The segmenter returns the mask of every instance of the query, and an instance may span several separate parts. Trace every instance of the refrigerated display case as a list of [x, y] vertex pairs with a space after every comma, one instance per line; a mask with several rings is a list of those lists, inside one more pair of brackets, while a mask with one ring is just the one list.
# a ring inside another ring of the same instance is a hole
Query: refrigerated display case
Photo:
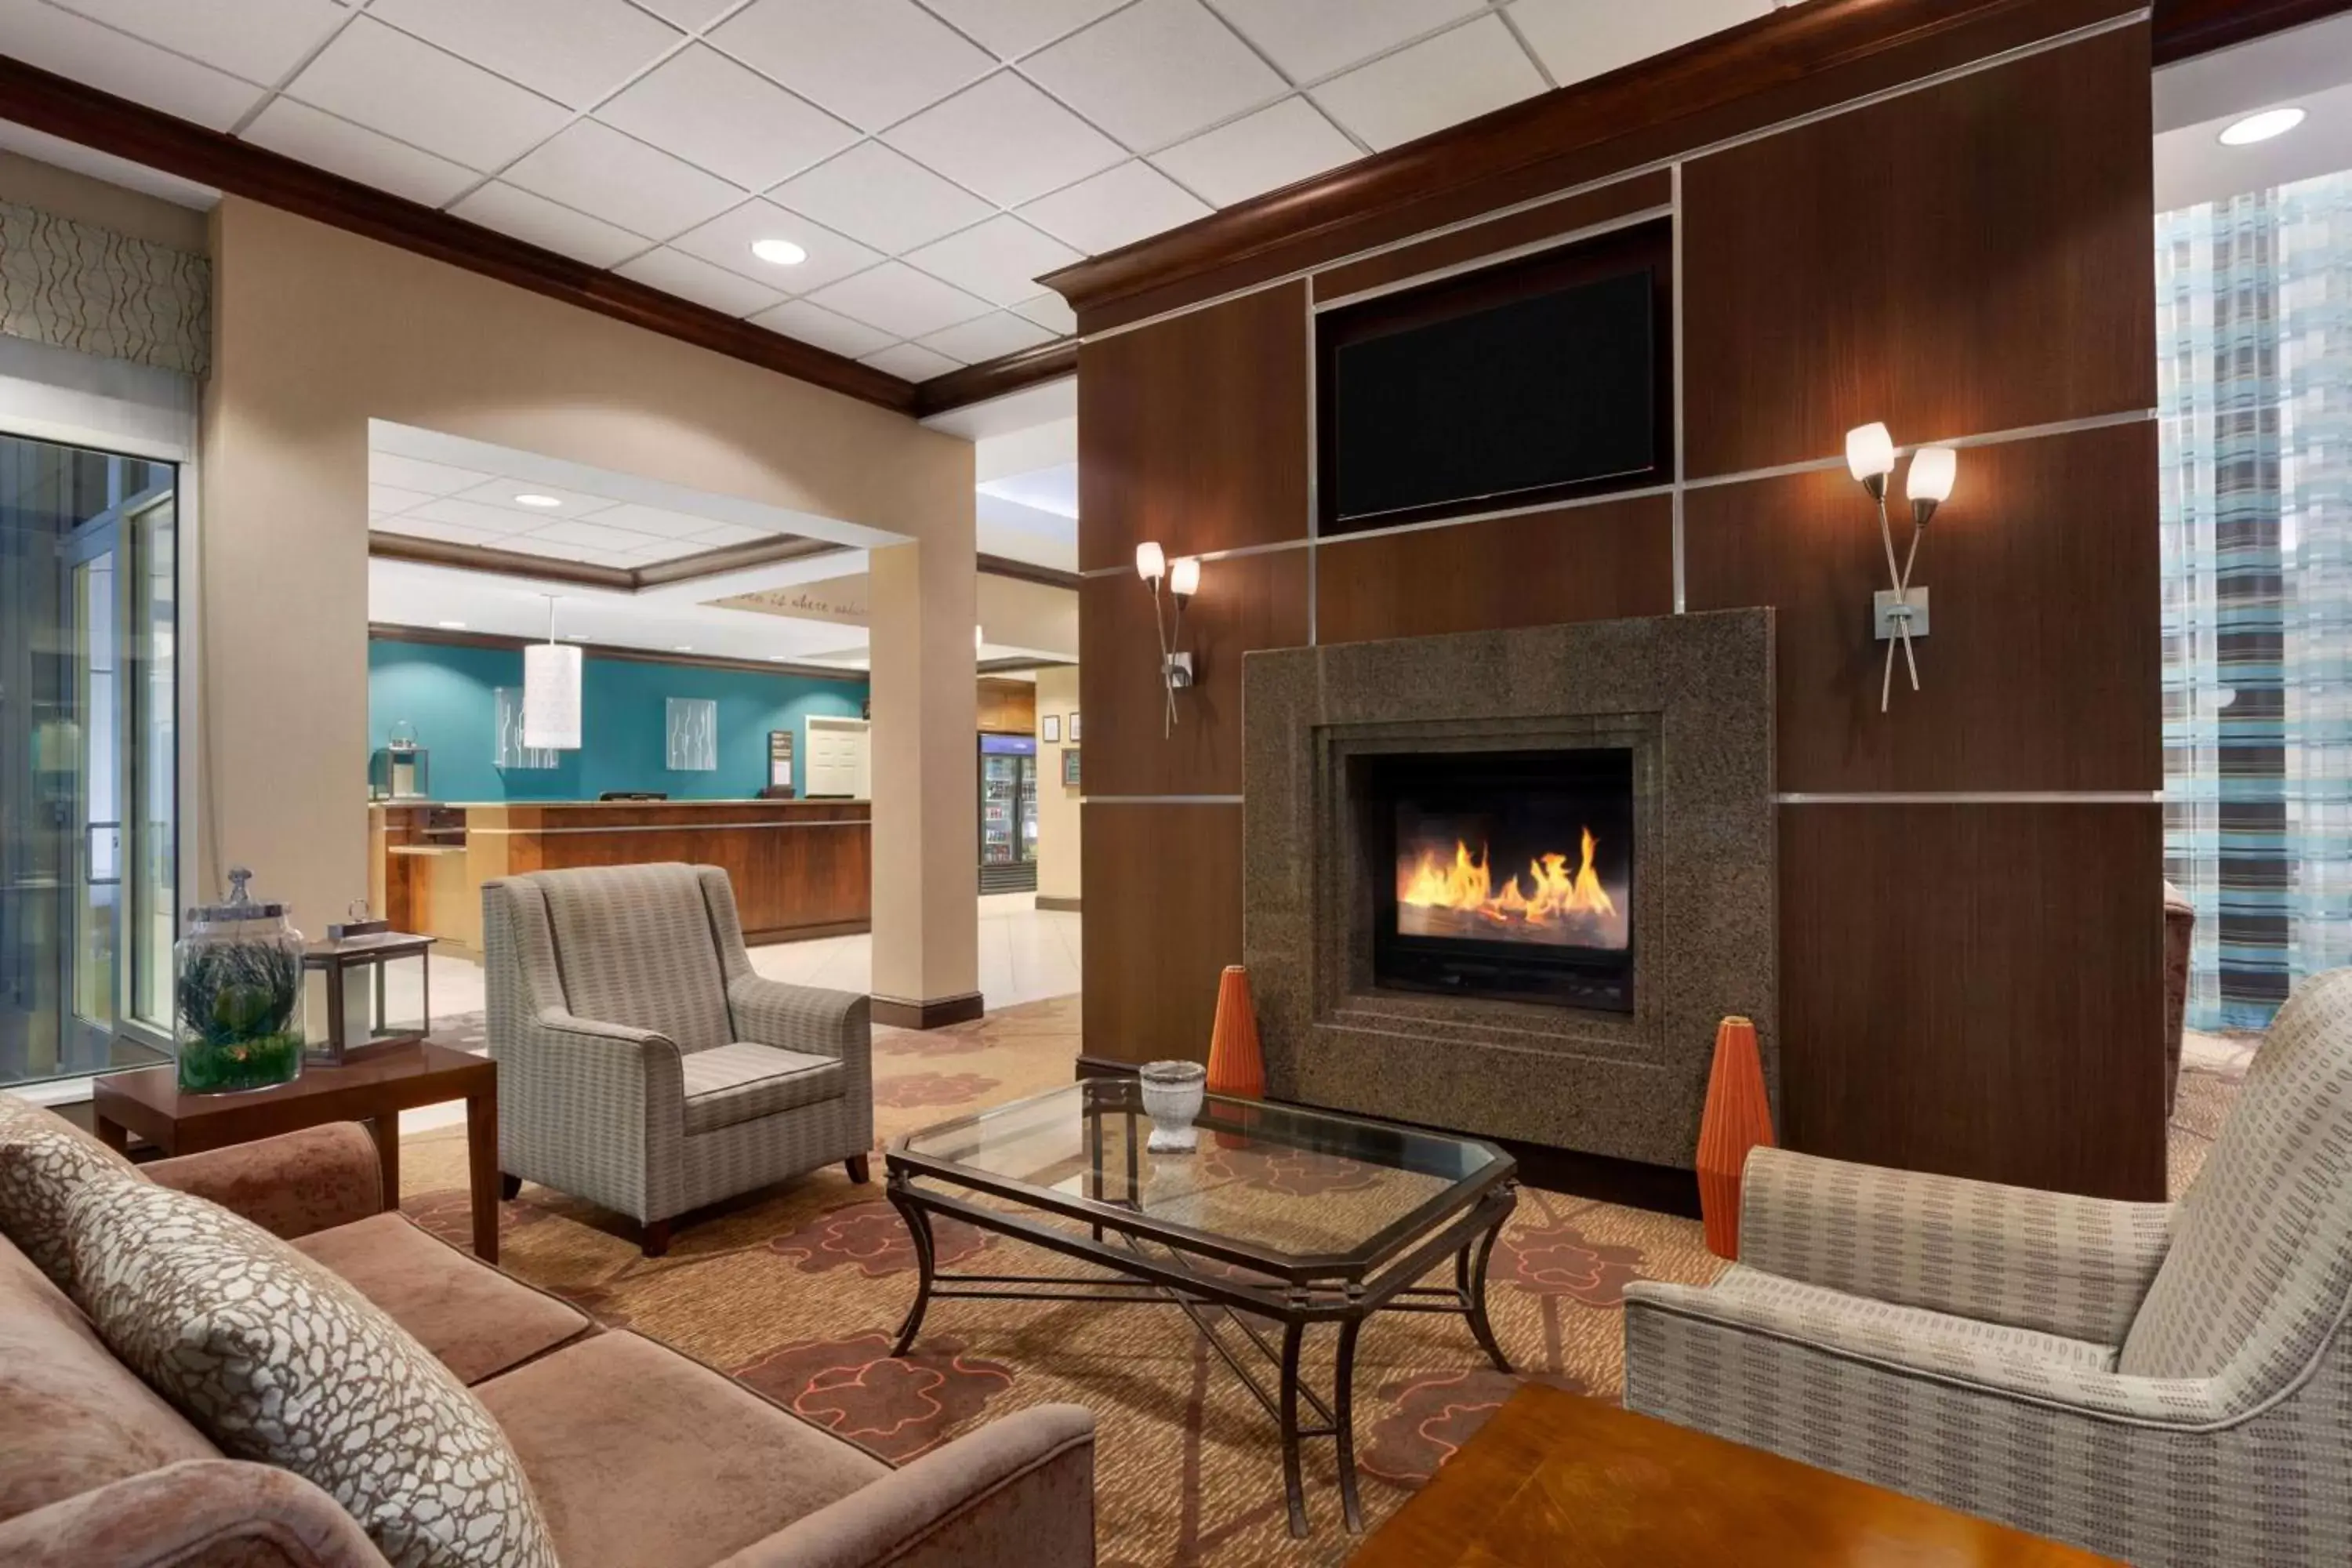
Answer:
[[980, 736], [980, 890], [983, 893], [1034, 891], [1036, 886], [1037, 787], [1034, 738], [991, 734]]

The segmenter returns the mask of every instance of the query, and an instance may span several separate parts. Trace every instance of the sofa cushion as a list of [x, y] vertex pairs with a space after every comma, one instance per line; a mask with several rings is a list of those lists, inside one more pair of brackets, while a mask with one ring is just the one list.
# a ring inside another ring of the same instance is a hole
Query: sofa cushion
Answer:
[[291, 1245], [356, 1289], [468, 1385], [506, 1370], [595, 1329], [592, 1320], [551, 1294], [532, 1288], [426, 1233], [402, 1215], [385, 1214], [301, 1237]]
[[186, 1459], [218, 1458], [218, 1450], [111, 1354], [79, 1310], [17, 1248], [0, 1241], [0, 1520], [10, 1519], [90, 1489]]
[[68, 1203], [67, 1225], [77, 1290], [99, 1331], [118, 1357], [187, 1415], [230, 1457], [275, 1464], [301, 1475], [333, 1497], [401, 1568], [556, 1568], [545, 1526], [520, 1464], [484, 1408], [441, 1364], [350, 1285], [256, 1226], [204, 1199], [147, 1184], [89, 1184]]
[[601, 1333], [484, 1384], [476, 1392], [507, 1433], [541, 1500], [564, 1568], [623, 1568], [714, 1563], [888, 1473], [886, 1466], [713, 1371], [632, 1332]]
[[659, 1032], [686, 1053], [724, 1045], [733, 1037], [722, 973], [706, 901], [692, 867], [658, 864], [572, 869], [530, 880], [545, 900], [563, 993], [575, 1016]]
[[740, 1041], [681, 1056], [686, 1131], [697, 1133], [841, 1097], [844, 1090], [844, 1068], [840, 1059]]
[[138, 1178], [130, 1161], [58, 1115], [19, 1096], [0, 1093], [0, 1228], [53, 1282], [69, 1289], [64, 1220], [67, 1200], [82, 1183], [92, 1180]]

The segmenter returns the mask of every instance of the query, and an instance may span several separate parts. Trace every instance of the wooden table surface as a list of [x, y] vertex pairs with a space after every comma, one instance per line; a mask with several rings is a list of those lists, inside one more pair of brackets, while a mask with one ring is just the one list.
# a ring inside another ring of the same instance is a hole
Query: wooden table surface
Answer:
[[93, 1087], [92, 1118], [99, 1137], [120, 1151], [135, 1133], [170, 1156], [194, 1153], [340, 1121], [366, 1122], [376, 1143], [387, 1210], [399, 1206], [399, 1111], [455, 1100], [466, 1101], [475, 1250], [488, 1262], [498, 1257], [497, 1078], [495, 1064], [486, 1058], [426, 1041], [379, 1049], [341, 1067], [308, 1064], [291, 1083], [261, 1089], [217, 1094], [183, 1093], [173, 1065], [100, 1077]]
[[1730, 1562], [1756, 1568], [2117, 1568], [2109, 1560], [1773, 1455], [1539, 1384], [1525, 1386], [1350, 1561], [1350, 1568], [1657, 1568]]

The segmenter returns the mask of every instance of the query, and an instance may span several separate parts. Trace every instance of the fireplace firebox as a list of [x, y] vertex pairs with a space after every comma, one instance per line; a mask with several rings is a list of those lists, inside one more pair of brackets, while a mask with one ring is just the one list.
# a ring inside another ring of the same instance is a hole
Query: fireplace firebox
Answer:
[[1633, 904], [1637, 867], [1633, 751], [1602, 746], [1550, 751], [1396, 753], [1365, 756], [1360, 815], [1371, 898], [1372, 980], [1380, 988], [1526, 1002], [1628, 1014], [1634, 1010]]

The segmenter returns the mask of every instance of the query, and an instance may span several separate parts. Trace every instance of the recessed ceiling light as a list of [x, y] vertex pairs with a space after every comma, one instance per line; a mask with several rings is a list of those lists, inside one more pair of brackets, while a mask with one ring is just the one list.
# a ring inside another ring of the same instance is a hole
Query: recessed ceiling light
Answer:
[[750, 248], [757, 259], [776, 266], [795, 266], [806, 261], [807, 252], [802, 246], [788, 240], [778, 238], [764, 238], [752, 243]]
[[693, 651], [692, 645], [674, 645], [672, 651], [684, 652]]
[[439, 627], [445, 629], [467, 629], [467, 623], [457, 620], [442, 620], [436, 623]]
[[562, 504], [559, 498], [541, 493], [527, 492], [515, 495], [513, 499], [516, 504], [535, 509], [551, 509], [559, 507]]
[[2225, 146], [2244, 146], [2268, 141], [2294, 130], [2306, 119], [2306, 111], [2300, 108], [2289, 107], [2266, 110], [2238, 121], [2223, 131], [2219, 139]]
[[790, 662], [790, 656], [782, 655], [768, 656], [769, 662]]

